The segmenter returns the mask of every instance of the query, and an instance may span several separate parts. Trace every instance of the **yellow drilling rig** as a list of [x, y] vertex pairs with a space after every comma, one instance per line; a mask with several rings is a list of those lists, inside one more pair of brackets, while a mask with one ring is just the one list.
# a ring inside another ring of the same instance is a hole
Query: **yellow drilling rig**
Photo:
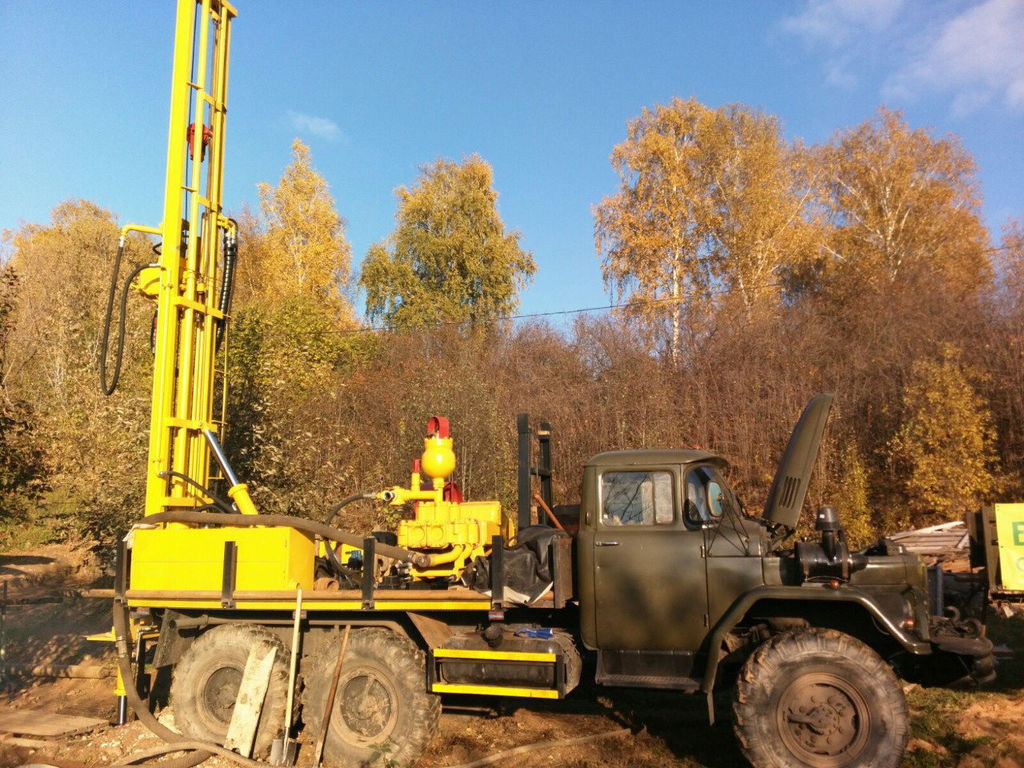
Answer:
[[[107, 395], [116, 389], [124, 336], [124, 302], [131, 287], [156, 303], [152, 408], [144, 515], [120, 548], [115, 603], [115, 631], [121, 656], [137, 660], [135, 669], [123, 661], [120, 670], [135, 709], [147, 709], [135, 696], [148, 657], [144, 645], [156, 640], [151, 669], [174, 668], [171, 693], [181, 730], [188, 736], [222, 744], [226, 740], [249, 656], [268, 647], [276, 651], [251, 739], [239, 752], [261, 756], [296, 727], [295, 678], [303, 677], [304, 722], [323, 726], [324, 757], [338, 765], [362, 763], [378, 745], [393, 741], [392, 759], [410, 760], [426, 747], [437, 724], [440, 692], [553, 697], [564, 695], [578, 680], [578, 667], [566, 674], [565, 654], [575, 652], [569, 641], [550, 638], [520, 638], [498, 652], [486, 643], [453, 642], [455, 625], [430, 616], [466, 614], [465, 626], [474, 627], [476, 614], [503, 616], [503, 601], [457, 583], [468, 566], [514, 536], [515, 527], [496, 501], [464, 501], [449, 482], [456, 461], [446, 419], [431, 417], [422, 455], [415, 463], [408, 487], [386, 488], [368, 496], [398, 507], [415, 509], [392, 534], [362, 537], [331, 527], [338, 505], [325, 522], [258, 513], [245, 485], [235, 475], [221, 445], [225, 425], [228, 324], [237, 244], [235, 223], [224, 214], [222, 201], [230, 31], [236, 10], [224, 0], [178, 0], [163, 221], [160, 226], [125, 225], [115, 261], [101, 354], [101, 382]], [[106, 371], [111, 320], [124, 252], [133, 231], [159, 237], [158, 260], [132, 269], [126, 280], [113, 372]], [[478, 662], [523, 667], [491, 680], [469, 674]], [[337, 690], [338, 714], [326, 716], [324, 679]], [[348, 627], [343, 666], [333, 676], [340, 626]], [[435, 675], [427, 685], [424, 648], [430, 652]], [[298, 642], [284, 629], [300, 621]], [[465, 668], [462, 676], [437, 672], [445, 667]], [[359, 703], [341, 714], [343, 701]]]
[[[571, 539], [560, 526], [531, 525], [532, 478], [541, 477], [540, 508], [550, 508], [550, 428], [538, 429], [537, 467], [530, 458], [534, 437], [527, 418], [519, 417], [519, 507], [513, 517], [495, 501], [465, 501], [450, 480], [456, 460], [447, 420], [433, 416], [408, 484], [348, 497], [318, 520], [260, 513], [224, 452], [231, 285], [237, 254], [235, 223], [222, 212], [230, 27], [237, 13], [225, 0], [178, 0], [163, 222], [159, 227], [126, 225], [115, 262], [101, 364], [103, 391], [114, 392], [123, 342], [125, 289], [113, 372], [106, 369], [110, 322], [128, 238], [135, 232], [160, 237], [159, 260], [132, 268], [126, 281], [156, 304], [151, 422], [144, 515], [118, 548], [113, 627], [124, 694], [140, 718], [167, 741], [230, 754], [289, 760], [296, 735], [307, 745], [313, 763], [355, 767], [377, 759], [409, 765], [427, 748], [437, 727], [442, 696], [462, 694], [559, 699], [578, 686], [585, 653], [599, 684], [703, 693], [713, 722], [715, 684], [736, 681], [735, 725], [744, 753], [755, 766], [897, 766], [909, 735], [906, 703], [896, 676], [931, 682], [992, 678], [991, 645], [977, 624], [950, 619], [930, 603], [926, 571], [919, 560], [888, 541], [851, 553], [833, 507], [820, 508], [815, 522], [822, 540], [786, 544], [796, 527], [833, 397], [821, 394], [805, 409], [782, 459], [762, 519], [745, 514], [723, 476], [726, 460], [697, 450], [614, 451], [593, 457], [583, 470], [577, 534]], [[403, 510], [397, 531], [361, 536], [333, 527], [338, 510], [363, 497]], [[143, 683], [168, 671], [177, 733], [154, 720]]]

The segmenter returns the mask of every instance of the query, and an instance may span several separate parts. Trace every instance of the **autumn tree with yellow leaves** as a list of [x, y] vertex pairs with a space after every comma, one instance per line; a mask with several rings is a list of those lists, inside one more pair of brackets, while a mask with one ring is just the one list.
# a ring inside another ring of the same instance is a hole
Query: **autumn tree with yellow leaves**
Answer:
[[[608, 449], [698, 445], [731, 459], [730, 480], [752, 513], [762, 504], [795, 417], [813, 393], [833, 390], [837, 397], [807, 504], [834, 503], [857, 546], [893, 530], [952, 519], [987, 498], [1014, 499], [1024, 493], [1024, 226], [1011, 222], [994, 249], [979, 213], [980, 188], [972, 158], [954, 137], [932, 135], [884, 109], [818, 147], [787, 143], [775, 118], [741, 105], [712, 108], [679, 99], [641, 112], [612, 156], [619, 184], [595, 210], [595, 230], [607, 286], [632, 303], [633, 323], [616, 316], [582, 317], [563, 330], [538, 320], [520, 324], [490, 322], [515, 311], [520, 291], [535, 271], [534, 260], [500, 218], [491, 168], [479, 157], [428, 164], [411, 187], [399, 189], [395, 230], [369, 251], [362, 273], [369, 317], [391, 327], [384, 335], [359, 327], [345, 298], [350, 258], [342, 218], [301, 142], [277, 186], [261, 185], [259, 205], [237, 215], [241, 236], [235, 300], [227, 337], [229, 410], [225, 446], [261, 510], [319, 517], [339, 498], [395, 483], [419, 449], [426, 415], [450, 415], [459, 449], [458, 480], [471, 495], [514, 504], [515, 415], [528, 410], [554, 427], [556, 500], [574, 503], [581, 466], [596, 452]], [[98, 342], [118, 225], [113, 215], [94, 203], [72, 200], [57, 206], [49, 223], [25, 225], [0, 244], [0, 543], [35, 515], [46, 535], [81, 534], [101, 540], [121, 535], [141, 512], [152, 365], [148, 344], [152, 305], [130, 297], [125, 363], [117, 395], [103, 399], [96, 377]], [[370, 503], [345, 507], [342, 526], [370, 531], [386, 520]], [[131, 239], [124, 268], [150, 260], [149, 243]]]
[[901, 287], [937, 292], [944, 300], [973, 296], [991, 280], [991, 264], [988, 256], [989, 238], [980, 214], [980, 197], [975, 162], [954, 136], [934, 137], [924, 129], [911, 129], [900, 112], [881, 108], [873, 118], [839, 135], [818, 149], [815, 157], [821, 176], [824, 206], [830, 226], [820, 263], [821, 279], [841, 301], [854, 301], [861, 293], [899, 291]]
[[[30, 434], [45, 448], [46, 484], [55, 489], [42, 511], [58, 519], [48, 524], [68, 532], [100, 537], [116, 535], [141, 508], [144, 485], [152, 358], [148, 341], [153, 307], [143, 300], [129, 300], [124, 361], [117, 396], [108, 399], [101, 393], [97, 371], [99, 344], [112, 262], [118, 245], [118, 225], [112, 214], [92, 202], [70, 199], [54, 207], [49, 224], [27, 224], [13, 235], [9, 271], [18, 281], [8, 309], [3, 370], [4, 394], [29, 416], [12, 435], [22, 446]], [[132, 266], [150, 261], [149, 243], [129, 239], [119, 286]]]
[[[239, 218], [239, 288], [229, 340], [231, 345], [226, 449], [239, 470], [253, 481], [254, 499], [262, 510], [306, 514], [324, 486], [324, 474], [331, 471], [323, 459], [324, 440], [309, 428], [323, 418], [320, 394], [333, 380], [355, 322], [348, 295], [351, 247], [345, 238], [344, 221], [337, 211], [326, 180], [313, 167], [309, 147], [297, 139], [292, 144], [291, 160], [275, 188], [265, 182], [258, 185], [260, 204], [258, 213], [246, 208]], [[296, 474], [309, 478], [310, 483], [295, 483]]]
[[11, 317], [17, 308], [19, 279], [12, 265], [0, 266], [0, 522], [19, 521], [25, 517], [29, 508], [39, 500], [46, 487], [47, 468], [44, 448], [36, 433], [30, 408], [22, 398], [9, 391], [6, 381], [9, 369], [7, 357], [8, 338], [13, 328]]
[[258, 216], [250, 211], [242, 219], [244, 258], [240, 263], [240, 281], [256, 301], [274, 304], [296, 297], [302, 297], [333, 312], [341, 323], [350, 323], [352, 319], [351, 307], [346, 296], [350, 270], [351, 247], [345, 238], [344, 221], [337, 212], [326, 181], [313, 166], [309, 147], [296, 138], [292, 144], [291, 161], [275, 188], [265, 182], [258, 185], [260, 204]]
[[606, 285], [629, 303], [628, 314], [656, 323], [668, 317], [670, 355], [678, 363], [684, 321], [693, 326], [708, 321], [714, 296], [729, 296], [748, 317], [761, 304], [776, 302], [781, 292], [780, 268], [808, 243], [807, 223], [801, 215], [810, 195], [798, 191], [788, 145], [783, 141], [777, 119], [738, 104], [712, 110], [696, 101], [676, 99], [666, 105], [658, 105], [628, 123], [626, 140], [615, 147], [610, 160], [619, 176], [619, 190], [594, 208], [596, 248], [603, 257], [602, 268]]
[[397, 189], [398, 206], [395, 229], [387, 240], [371, 246], [363, 263], [360, 283], [366, 291], [367, 316], [394, 328], [429, 325], [441, 322], [485, 322], [514, 313], [519, 303], [519, 292], [529, 282], [536, 268], [531, 254], [520, 246], [521, 233], [507, 230], [499, 214], [491, 166], [476, 154], [459, 163], [441, 159], [422, 167], [416, 185]]
[[970, 372], [963, 369], [958, 349], [946, 345], [940, 359], [921, 359], [914, 362], [911, 379], [902, 398], [906, 418], [891, 444], [891, 456], [899, 466], [906, 506], [905, 513], [892, 516], [895, 524], [925, 525], [960, 518], [990, 498], [999, 485], [994, 470], [996, 436], [987, 406], [978, 396], [969, 379]]

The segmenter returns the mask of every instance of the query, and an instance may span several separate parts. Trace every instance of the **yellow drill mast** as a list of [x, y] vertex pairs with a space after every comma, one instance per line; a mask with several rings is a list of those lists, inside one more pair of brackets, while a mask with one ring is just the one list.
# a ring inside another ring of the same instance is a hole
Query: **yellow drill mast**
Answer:
[[[202, 430], [218, 431], [223, 422], [225, 390], [222, 382], [218, 393], [218, 350], [230, 289], [225, 272], [235, 247], [235, 226], [222, 212], [223, 175], [230, 27], [236, 9], [222, 0], [178, 0], [163, 221], [159, 229], [163, 243], [156, 274], [143, 275], [138, 284], [154, 286], [148, 292], [156, 297], [155, 358], [145, 512], [149, 515], [203, 504], [203, 493], [182, 479], [185, 475], [204, 487], [210, 483], [210, 447]], [[219, 395], [221, 404], [215, 420], [214, 399]]]

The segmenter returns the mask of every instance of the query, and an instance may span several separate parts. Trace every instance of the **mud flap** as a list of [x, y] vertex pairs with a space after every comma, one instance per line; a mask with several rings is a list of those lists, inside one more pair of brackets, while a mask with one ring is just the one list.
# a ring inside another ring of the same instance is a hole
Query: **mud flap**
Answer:
[[959, 657], [968, 674], [953, 683], [955, 685], [977, 686], [990, 682], [996, 678], [992, 641], [981, 634], [985, 629], [976, 621], [956, 622], [935, 617], [930, 628], [933, 650]]

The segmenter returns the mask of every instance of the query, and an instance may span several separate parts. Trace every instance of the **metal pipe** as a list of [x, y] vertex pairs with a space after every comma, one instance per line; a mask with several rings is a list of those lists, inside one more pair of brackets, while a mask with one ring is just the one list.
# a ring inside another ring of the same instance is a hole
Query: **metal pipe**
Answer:
[[230, 487], [232, 487], [240, 485], [238, 478], [233, 471], [223, 450], [212, 430], [204, 429], [202, 431], [208, 442], [214, 455], [226, 478]]
[[555, 527], [563, 533], [567, 533], [562, 525], [549, 506], [540, 494], [535, 493], [533, 497], [540, 507], [546, 514]]
[[467, 544], [465, 545], [454, 545], [450, 551], [431, 555], [428, 567], [435, 567], [440, 565], [453, 563], [457, 561], [466, 553], [472, 549], [472, 545]]

